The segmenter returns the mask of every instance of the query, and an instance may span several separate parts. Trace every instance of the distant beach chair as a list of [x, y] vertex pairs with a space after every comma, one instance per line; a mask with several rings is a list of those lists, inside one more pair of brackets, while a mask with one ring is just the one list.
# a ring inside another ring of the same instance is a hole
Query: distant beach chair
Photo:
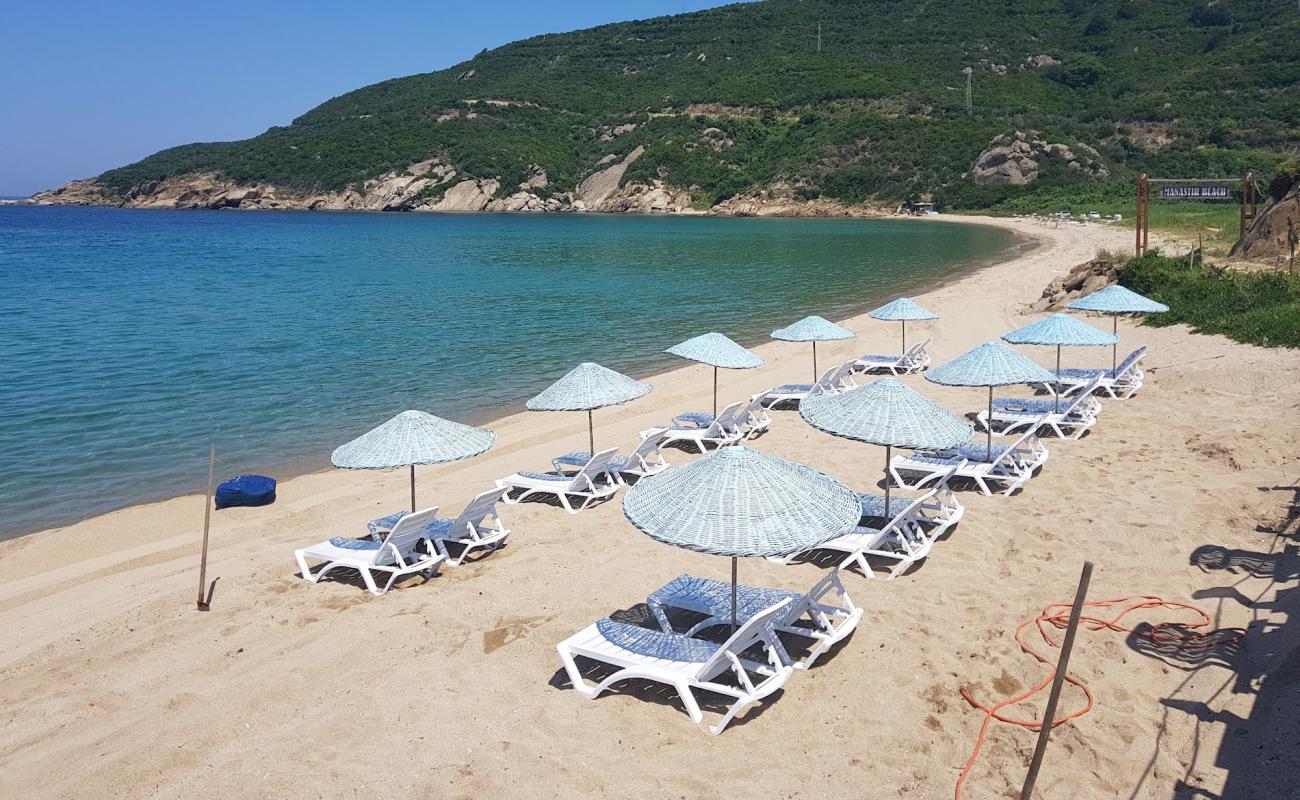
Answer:
[[[294, 552], [303, 578], [315, 584], [329, 572], [337, 568], [350, 568], [359, 571], [368, 590], [377, 597], [386, 592], [399, 577], [420, 572], [429, 572], [430, 577], [437, 574], [439, 565], [446, 559], [446, 554], [437, 551], [424, 530], [436, 516], [437, 506], [403, 516], [381, 541], [340, 538], [334, 538]], [[372, 573], [376, 572], [388, 574], [388, 579], [382, 590], [378, 588]], [[326, 562], [314, 575], [307, 563], [308, 559]]]
[[[793, 662], [778, 639], [774, 641], [783, 664], [807, 670], [825, 652], [852, 633], [864, 613], [850, 598], [836, 570], [828, 573], [806, 594], [775, 589], [737, 586], [737, 621], [742, 623], [763, 610], [788, 598], [790, 602], [774, 623], [775, 630], [815, 641], [814, 645], [800, 662]], [[650, 595], [647, 604], [665, 633], [674, 633], [665, 610], [675, 608], [708, 615], [682, 635], [691, 636], [710, 627], [731, 624], [731, 584], [726, 581], [682, 575]], [[798, 624], [806, 620], [808, 625]]]
[[[721, 645], [685, 636], [618, 622], [604, 618], [557, 645], [557, 651], [574, 689], [585, 698], [593, 700], [615, 683], [636, 678], [669, 685], [675, 688], [692, 722], [698, 724], [704, 717], [692, 690], [701, 690], [734, 699], [719, 723], [709, 728], [710, 733], [717, 736], [737, 714], [780, 689], [793, 672], [793, 667], [782, 663], [773, 626], [791, 600], [787, 598], [753, 615]], [[593, 686], [580, 673], [574, 657], [581, 657], [615, 667], [616, 671]], [[761, 647], [767, 659], [765, 664], [752, 661], [743, 655], [755, 646]]]
[[894, 376], [912, 374], [926, 369], [932, 361], [928, 349], [931, 339], [928, 338], [915, 344], [903, 355], [866, 354], [855, 359], [853, 363], [858, 370], [868, 373], [877, 372], [887, 372]]
[[853, 379], [854, 362], [849, 361], [840, 366], [829, 368], [815, 384], [786, 384], [772, 388], [758, 395], [765, 407], [769, 409], [779, 404], [787, 402], [797, 402], [811, 395], [820, 394], [832, 394], [856, 387], [856, 383]]
[[[983, 494], [991, 496], [990, 482], [1004, 485], [1003, 494], [1010, 495], [1032, 477], [1037, 469], [1045, 463], [1050, 453], [1035, 433], [1042, 424], [1040, 416], [1040, 424], [1033, 424], [1009, 445], [997, 444], [992, 449], [991, 458], [986, 457], [987, 449], [984, 441], [970, 441], [950, 450], [932, 452], [920, 451], [894, 457], [890, 464], [890, 473], [896, 483], [905, 489], [914, 491], [923, 489], [925, 485], [946, 476], [973, 479]], [[915, 482], [909, 484], [901, 475], [905, 472], [919, 475]], [[948, 472], [955, 465], [959, 465], [955, 471]]]
[[[661, 447], [663, 435], [652, 435], [642, 440], [628, 457], [615, 457], [610, 460], [609, 469], [615, 479], [626, 485], [626, 476], [645, 477], [661, 472], [669, 467], [669, 463], [663, 458]], [[591, 458], [591, 453], [583, 451], [576, 451], [554, 458], [551, 462], [557, 473], [563, 473], [583, 467]]]
[[679, 442], [688, 442], [695, 445], [701, 453], [707, 452], [707, 445], [719, 447], [736, 443], [743, 438], [744, 434], [734, 418], [741, 406], [745, 405], [744, 401], [738, 401], [725, 407], [716, 417], [700, 412], [687, 412], [674, 418], [674, 425], [653, 427], [640, 432], [642, 440], [655, 436], [660, 438], [660, 447]]
[[[502, 499], [508, 504], [518, 504], [528, 497], [539, 494], [554, 495], [569, 514], [577, 514], [595, 501], [606, 499], [616, 493], [621, 483], [612, 475], [611, 463], [617, 452], [617, 447], [598, 452], [576, 472], [517, 472], [496, 481], [497, 487], [509, 489]], [[511, 490], [523, 489], [519, 496], [512, 496]], [[575, 507], [570, 498], [578, 498], [581, 502]]]
[[[1096, 424], [1101, 410], [1101, 403], [1093, 396], [1100, 383], [1101, 377], [1097, 376], [1067, 403], [1059, 405], [1056, 399], [1035, 398], [1029, 399], [1012, 398], [994, 399], [992, 421], [1005, 424], [1001, 434], [1009, 435], [1026, 426], [1036, 425], [1049, 428], [1059, 438], [1079, 439]], [[990, 427], [989, 413], [986, 409], [979, 412], [977, 419], [986, 430]]]
[[1058, 383], [1062, 396], [1068, 396], [1087, 388], [1096, 377], [1101, 379], [1093, 391], [1105, 391], [1112, 399], [1130, 399], [1143, 385], [1145, 374], [1139, 365], [1147, 352], [1147, 346], [1140, 346], [1114, 369], [1061, 369]]

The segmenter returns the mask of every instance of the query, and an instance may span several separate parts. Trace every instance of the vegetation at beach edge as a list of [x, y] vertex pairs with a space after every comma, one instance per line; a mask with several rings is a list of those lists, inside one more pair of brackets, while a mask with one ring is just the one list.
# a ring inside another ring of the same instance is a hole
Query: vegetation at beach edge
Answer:
[[[167, 177], [210, 172], [241, 184], [267, 183], [302, 193], [340, 191], [435, 156], [454, 167], [459, 177], [498, 178], [508, 194], [538, 166], [547, 170], [551, 192], [571, 191], [604, 160], [644, 148], [623, 181], [657, 182], [688, 191], [699, 208], [781, 183], [799, 195], [882, 205], [929, 194], [943, 208], [1012, 214], [1070, 208], [1103, 211], [1131, 208], [1132, 178], [1141, 172], [1172, 177], [1236, 177], [1251, 169], [1267, 177], [1300, 145], [1300, 56], [1300, 12], [1290, 0], [1207, 4], [1202, 0], [874, 0], [768, 0], [561, 34], [541, 35], [483, 52], [449, 69], [380, 82], [331, 99], [285, 125], [244, 141], [181, 145], [101, 175], [98, 182], [120, 196]], [[1036, 179], [1024, 185], [978, 185], [970, 173], [981, 152], [1017, 133], [1083, 153], [1094, 171], [1041, 157]], [[972, 109], [966, 113], [963, 70], [972, 68]]]
[[1165, 256], [1153, 250], [1130, 261], [1121, 273], [1120, 283], [1128, 288], [1169, 305], [1170, 312], [1148, 315], [1145, 323], [1157, 326], [1187, 324], [1200, 333], [1225, 335], [1236, 341], [1268, 347], [1300, 347], [1300, 274], [1284, 272], [1245, 272], [1206, 264], [1195, 252], [1186, 256]]

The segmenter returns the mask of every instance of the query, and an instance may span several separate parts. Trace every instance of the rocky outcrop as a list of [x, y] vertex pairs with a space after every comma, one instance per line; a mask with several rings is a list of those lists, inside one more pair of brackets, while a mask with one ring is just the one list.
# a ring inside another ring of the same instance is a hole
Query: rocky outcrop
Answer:
[[1036, 312], [1061, 310], [1071, 301], [1090, 294], [1117, 282], [1123, 265], [1109, 258], [1099, 256], [1090, 261], [1075, 266], [1069, 272], [1054, 279], [1044, 290], [1040, 298], [1029, 306], [1030, 310]]
[[689, 192], [668, 186], [661, 181], [657, 180], [650, 185], [631, 183], [613, 192], [589, 210], [613, 213], [654, 213], [669, 214], [694, 213], [691, 208], [691, 198]]
[[628, 167], [644, 153], [644, 147], [638, 146], [619, 162], [595, 172], [582, 181], [574, 195], [576, 206], [593, 211], [603, 210], [602, 205], [617, 192]]
[[1300, 181], [1278, 200], [1270, 199], [1243, 238], [1234, 245], [1230, 253], [1233, 257], [1271, 263], [1279, 265], [1290, 260], [1294, 242], [1294, 251], [1300, 256]]
[[824, 197], [809, 199], [801, 199], [793, 186], [783, 182], [779, 182], [766, 189], [729, 198], [708, 210], [709, 215], [743, 217], [743, 216], [766, 217], [772, 216], [795, 217], [860, 217], [883, 216], [885, 212], [863, 206], [850, 205]]
[[1068, 145], [1043, 141], [1018, 132], [997, 137], [977, 159], [970, 173], [978, 185], [1025, 185], [1037, 179], [1040, 171], [1040, 163], [1046, 160], [1054, 160], [1091, 178], [1102, 179], [1109, 177], [1109, 171], [1098, 159], [1099, 155], [1095, 149], [1083, 144], [1076, 145], [1083, 154], [1078, 154]]

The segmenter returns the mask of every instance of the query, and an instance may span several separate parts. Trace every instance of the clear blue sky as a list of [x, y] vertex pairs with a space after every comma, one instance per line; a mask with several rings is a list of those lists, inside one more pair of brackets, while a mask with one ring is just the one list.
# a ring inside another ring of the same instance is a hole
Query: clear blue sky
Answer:
[[725, 0], [511, 0], [351, 2], [340, 0], [227, 0], [212, 2], [13, 0], [5, 4], [0, 27], [0, 196], [24, 196], [75, 178], [89, 177], [176, 144], [248, 138], [274, 125], [282, 125], [326, 99], [379, 80], [440, 69], [464, 60], [481, 50], [540, 33], [566, 31], [619, 20], [644, 18], [723, 5]]

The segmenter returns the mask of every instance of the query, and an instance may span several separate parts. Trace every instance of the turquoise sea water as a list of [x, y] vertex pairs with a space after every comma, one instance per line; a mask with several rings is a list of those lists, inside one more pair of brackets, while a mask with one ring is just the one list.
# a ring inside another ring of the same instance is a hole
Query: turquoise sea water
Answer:
[[661, 351], [689, 336], [717, 329], [748, 345], [766, 341], [768, 332], [812, 312], [835, 318], [927, 286], [1014, 247], [1012, 235], [991, 228], [892, 221], [678, 218], [584, 215], [412, 215], [133, 211], [113, 209], [0, 206], [0, 459], [0, 538], [45, 528], [132, 503], [203, 490], [208, 442], [218, 444], [220, 476], [255, 470], [282, 476], [327, 463], [331, 448], [410, 407], [473, 423], [512, 410], [580, 361], [591, 360], [639, 376], [682, 363]]

